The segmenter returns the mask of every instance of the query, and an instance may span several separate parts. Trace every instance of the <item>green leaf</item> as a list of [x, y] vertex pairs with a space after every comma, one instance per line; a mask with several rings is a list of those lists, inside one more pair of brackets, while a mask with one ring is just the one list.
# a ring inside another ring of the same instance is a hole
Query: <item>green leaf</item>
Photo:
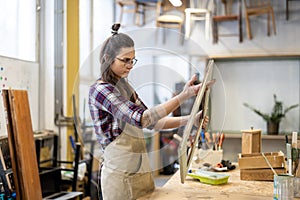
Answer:
[[273, 122], [280, 122], [282, 118], [284, 118], [286, 113], [291, 110], [299, 106], [299, 104], [295, 104], [290, 106], [283, 110], [283, 104], [282, 102], [277, 100], [277, 98], [276, 94], [273, 94], [274, 104], [272, 111], [270, 114], [266, 114], [258, 110], [252, 106], [248, 105], [250, 104], [244, 103], [243, 105], [247, 107], [260, 116], [266, 121], [268, 122], [272, 121]]

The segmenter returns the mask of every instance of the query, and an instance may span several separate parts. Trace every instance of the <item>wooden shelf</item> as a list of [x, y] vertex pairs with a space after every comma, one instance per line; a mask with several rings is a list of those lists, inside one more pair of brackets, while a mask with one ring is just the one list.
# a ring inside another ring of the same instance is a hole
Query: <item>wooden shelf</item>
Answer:
[[262, 59], [271, 59], [269, 58], [276, 59], [298, 59], [300, 58], [300, 54], [297, 52], [293, 53], [295, 54], [289, 53], [285, 53], [279, 52], [281, 53], [260, 54], [255, 53], [253, 54], [242, 54], [226, 55], [222, 54], [218, 55], [211, 55], [210, 54], [209, 59], [213, 59], [217, 61], [234, 60], [242, 60], [253, 59], [257, 60]]
[[[262, 139], [268, 139], [275, 140], [273, 139], [280, 140], [285, 140], [285, 135], [281, 134], [277, 135], [271, 135], [263, 134], [261, 135]], [[226, 131], [224, 132], [227, 139], [228, 138], [242, 138], [242, 133], [226, 133]], [[288, 135], [288, 139], [291, 140], [292, 138], [292, 136], [290, 135]], [[298, 137], [298, 141], [300, 139], [299, 135]]]

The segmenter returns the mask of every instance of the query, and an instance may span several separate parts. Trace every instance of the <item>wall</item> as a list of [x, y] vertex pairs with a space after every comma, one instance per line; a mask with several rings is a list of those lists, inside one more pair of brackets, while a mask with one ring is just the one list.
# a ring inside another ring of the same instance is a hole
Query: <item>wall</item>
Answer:
[[[266, 112], [270, 112], [273, 101], [273, 94], [276, 94], [279, 100], [283, 101], [285, 107], [300, 102], [300, 79], [300, 41], [297, 37], [300, 33], [300, 17], [299, 12], [300, 2], [295, 1], [290, 3], [290, 19], [286, 21], [285, 10], [285, 1], [270, 0], [274, 7], [276, 27], [276, 35], [271, 32], [271, 36], [267, 36], [267, 16], [251, 17], [251, 22], [253, 37], [252, 41], [247, 38], [245, 21], [244, 16], [242, 21], [243, 35], [243, 43], [238, 43], [238, 37], [220, 37], [218, 44], [213, 44], [211, 28], [209, 39], [205, 39], [204, 22], [200, 21], [194, 23], [190, 38], [185, 40], [182, 46], [179, 41], [181, 35], [175, 30], [166, 30], [166, 42], [163, 44], [163, 31], [155, 27], [155, 11], [151, 10], [146, 11], [146, 24], [140, 27], [133, 23], [133, 13], [124, 13], [122, 31], [133, 37], [139, 50], [148, 48], [165, 49], [173, 53], [173, 57], [191, 56], [200, 58], [207, 57], [215, 58], [214, 77], [218, 80], [211, 93], [212, 100], [211, 131], [220, 130], [237, 134], [241, 134], [240, 130], [249, 129], [251, 125], [258, 129], [262, 129], [264, 135], [266, 131], [266, 124], [258, 115], [243, 106], [244, 101]], [[299, 118], [300, 110], [298, 108], [289, 112], [280, 125], [280, 134], [291, 134], [291, 132], [300, 130]], [[241, 152], [241, 138], [225, 139], [224, 146], [224, 158], [237, 162], [237, 154]], [[186, 68], [190, 76], [193, 72], [187, 66], [193, 66], [196, 71], [200, 71], [203, 64], [191, 63], [189, 59], [185, 64], [172, 62], [173, 59], [161, 53], [160, 55], [154, 55], [155, 58], [162, 57], [161, 64], [174, 69], [178, 67]], [[285, 143], [279, 139], [263, 139], [262, 150], [268, 152], [281, 150], [285, 153]], [[220, 31], [237, 32], [236, 22], [220, 24]], [[173, 80], [174, 76], [167, 74], [162, 79]], [[143, 99], [152, 98], [149, 94], [143, 94]], [[161, 77], [161, 71], [156, 70], [156, 77]], [[116, 17], [119, 14], [117, 6]], [[140, 74], [141, 78], [144, 74]]]
[[[211, 128], [214, 130], [222, 130], [228, 132], [239, 132], [239, 130], [248, 129], [252, 126], [262, 130], [264, 134], [266, 131], [266, 122], [258, 115], [242, 105], [246, 102], [264, 113], [270, 113], [274, 105], [273, 94], [276, 94], [278, 100], [283, 102], [284, 108], [299, 103], [300, 79], [300, 60], [287, 58], [275, 59], [271, 59], [230, 60], [216, 61], [216, 65], [214, 71], [214, 75], [218, 81], [212, 91], [212, 115]], [[299, 117], [299, 107], [288, 112], [280, 125], [280, 133], [289, 133], [300, 130]]]
[[[280, 100], [286, 105], [300, 102], [299, 92], [300, 78], [300, 41], [298, 37], [300, 33], [300, 16], [298, 12], [300, 8], [300, 2], [291, 2], [290, 9], [290, 21], [285, 20], [285, 1], [271, 0], [274, 6], [277, 31], [276, 35], [267, 36], [266, 21], [266, 16], [255, 17], [251, 18], [251, 22], [253, 34], [253, 39], [249, 40], [246, 35], [246, 25], [243, 17], [243, 31], [244, 41], [240, 44], [237, 37], [221, 37], [218, 44], [213, 44], [210, 29], [210, 38], [206, 41], [204, 33], [204, 22], [196, 22], [193, 27], [190, 39], [185, 39], [183, 45], [180, 42], [180, 37], [185, 37], [175, 30], [165, 30], [165, 42], [163, 42], [164, 31], [155, 27], [155, 10], [146, 10], [146, 25], [137, 27], [134, 23], [133, 13], [124, 13], [120, 32], [126, 33], [134, 38], [136, 49], [137, 64], [133, 69], [129, 79], [137, 90], [140, 96], [146, 103], [150, 107], [169, 98], [175, 90], [175, 82], [186, 81], [195, 72], [202, 72], [205, 65], [205, 58], [211, 57], [216, 58], [216, 63], [214, 73], [217, 82], [212, 92], [212, 103], [211, 130], [220, 130], [240, 134], [240, 129], [247, 129], [251, 126], [262, 129], [265, 134], [265, 125], [261, 118], [241, 105], [245, 102], [269, 112], [273, 101], [272, 96], [275, 92]], [[112, 2], [107, 1], [104, 5], [95, 0], [92, 45], [83, 47], [87, 52], [89, 47], [91, 52], [82, 53], [87, 56], [81, 58], [80, 81], [80, 116], [89, 119], [89, 112], [87, 107], [83, 108], [84, 102], [88, 97], [87, 93], [90, 84], [99, 77], [99, 49], [102, 43], [110, 34], [110, 28], [115, 18], [119, 20], [119, 7], [112, 8]], [[300, 130], [299, 119], [299, 107], [289, 113], [282, 123], [280, 129], [281, 133], [289, 133]], [[237, 155], [241, 150], [241, 138], [225, 139], [224, 146], [224, 158], [229, 160], [236, 161]], [[276, 151], [285, 149], [285, 145], [281, 140], [273, 139], [263, 141], [263, 151]], [[236, 23], [221, 24], [221, 29], [226, 31], [237, 30]], [[111, 16], [108, 11], [116, 10], [115, 16]], [[157, 90], [150, 84], [155, 84], [159, 86]], [[87, 27], [82, 29], [87, 32], [91, 30]]]
[[[277, 32], [267, 36], [267, 16], [251, 17], [251, 21], [253, 40], [248, 40], [246, 32], [245, 20], [243, 17], [243, 35], [244, 39], [242, 43], [238, 43], [238, 37], [220, 37], [217, 44], [212, 44], [212, 33], [210, 29], [210, 39], [205, 39], [204, 22], [200, 21], [194, 23], [190, 39], [185, 39], [183, 46], [181, 45], [179, 39], [181, 35], [175, 30], [171, 30], [166, 31], [166, 40], [164, 44], [163, 39], [163, 31], [155, 28], [155, 11], [151, 10], [146, 10], [146, 25], [141, 27], [135, 26], [132, 21], [133, 13], [128, 13], [124, 14], [123, 21], [124, 26], [121, 31], [131, 35], [134, 39], [139, 50], [148, 48], [163, 49], [173, 53], [173, 58], [163, 59], [166, 56], [162, 53], [155, 58], [162, 56], [162, 64], [176, 70], [177, 67], [185, 68], [192, 63], [188, 59], [185, 64], [170, 62], [176, 58], [188, 55], [201, 58], [206, 57], [215, 58], [216, 65], [215, 66], [214, 77], [218, 80], [212, 92], [212, 111], [211, 130], [224, 130], [232, 132], [238, 132], [242, 129], [246, 129], [252, 126], [262, 129], [264, 133], [266, 130], [265, 122], [257, 115], [242, 105], [244, 101], [266, 112], [270, 112], [273, 101], [273, 94], [277, 95], [279, 100], [283, 101], [284, 106], [299, 103], [300, 99], [299, 95], [300, 91], [299, 85], [300, 67], [300, 41], [297, 37], [300, 33], [300, 16], [297, 11], [300, 9], [300, 2], [295, 1], [290, 3], [290, 19], [286, 21], [285, 12], [285, 1], [271, 1], [274, 7], [276, 27]], [[300, 130], [299, 118], [300, 110], [297, 108], [288, 113], [286, 117], [281, 123], [280, 130], [283, 133], [289, 133]], [[228, 32], [237, 30], [236, 22], [220, 24], [220, 31]], [[174, 80], [174, 76], [166, 76], [162, 79]], [[201, 65], [196, 64], [195, 69], [201, 72]], [[155, 77], [160, 77], [160, 70]], [[187, 72], [192, 74], [192, 70]]]
[[38, 76], [39, 72], [39, 67], [38, 63], [34, 62], [19, 60], [0, 56], [0, 114], [1, 112], [0, 119], [0, 135], [7, 135], [7, 131], [5, 115], [3, 102], [2, 95], [2, 89], [6, 89], [27, 90], [28, 92], [28, 96], [29, 100], [33, 131], [38, 128], [38, 123], [39, 109], [38, 105], [39, 95], [39, 86], [38, 82], [39, 78]]

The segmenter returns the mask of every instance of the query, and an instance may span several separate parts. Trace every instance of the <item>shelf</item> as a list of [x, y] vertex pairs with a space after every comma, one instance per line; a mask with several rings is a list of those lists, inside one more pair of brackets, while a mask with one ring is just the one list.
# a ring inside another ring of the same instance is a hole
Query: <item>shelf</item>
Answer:
[[[272, 135], [262, 134], [261, 137], [262, 139], [277, 140], [285, 140], [285, 135], [283, 134], [276, 135]], [[224, 130], [225, 137], [228, 138], [237, 139], [241, 139], [242, 137], [242, 133], [228, 133], [225, 131]], [[289, 140], [293, 139], [292, 138], [291, 133], [288, 137]], [[299, 135], [298, 137], [298, 141], [300, 139]]]

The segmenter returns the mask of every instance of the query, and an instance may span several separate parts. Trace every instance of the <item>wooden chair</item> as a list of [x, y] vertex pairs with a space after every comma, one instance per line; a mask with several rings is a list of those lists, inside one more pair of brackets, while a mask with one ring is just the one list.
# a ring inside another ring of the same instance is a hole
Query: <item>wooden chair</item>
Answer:
[[213, 1], [209, 0], [200, 0], [196, 1], [194, 0], [190, 0], [190, 4], [189, 8], [186, 8], [185, 11], [185, 21], [186, 19], [185, 26], [185, 38], [189, 38], [190, 36], [192, 24], [193, 21], [205, 21], [205, 35], [206, 39], [209, 39], [209, 33], [211, 21], [211, 8], [210, 3]]
[[175, 7], [168, 1], [170, 0], [162, 0], [157, 3], [157, 11], [158, 15], [156, 19], [156, 26], [164, 29], [163, 32], [163, 41], [165, 44], [165, 29], [175, 28], [179, 30], [180, 35], [181, 43], [183, 43], [182, 31], [184, 22], [184, 11], [186, 7], [186, 0], [182, 0], [182, 5], [179, 7]]
[[[121, 12], [120, 10], [119, 21], [122, 25], [123, 12], [124, 13], [134, 13], [135, 15], [136, 11], [136, 4], [135, 0], [116, 0], [116, 3], [120, 6]], [[134, 15], [134, 19], [135, 21], [135, 17]]]
[[[74, 124], [74, 133], [75, 137], [76, 147], [74, 150], [77, 150], [77, 146], [78, 142], [81, 147], [82, 147], [81, 152], [78, 152], [78, 154], [81, 153], [82, 160], [77, 160], [78, 163], [85, 163], [87, 167], [86, 177], [88, 178], [88, 179], [85, 185], [85, 196], [90, 196], [91, 192], [92, 171], [92, 169], [94, 158], [93, 156], [95, 143], [96, 141], [91, 138], [91, 137], [86, 135], [86, 131], [83, 132], [82, 128], [82, 124], [78, 113], [75, 94], [73, 94], [72, 97], [73, 114]], [[84, 122], [85, 124], [85, 119]]]
[[[136, 24], [140, 26], [145, 25], [146, 21], [146, 11], [149, 10], [156, 10], [157, 6], [157, 3], [161, 0], [136, 0]], [[142, 16], [142, 21], [140, 20], [140, 16]]]
[[[80, 162], [81, 143], [76, 143], [74, 155], [74, 159], [71, 161], [57, 160], [57, 147], [58, 141], [57, 143], [58, 138], [56, 135], [54, 138], [54, 147], [52, 154], [53, 154], [51, 159], [46, 161], [52, 163], [48, 166], [41, 166], [42, 162], [38, 158], [38, 163], [40, 179], [40, 182], [42, 190], [42, 195], [43, 197], [51, 195], [55, 193], [58, 193], [62, 191], [69, 191], [70, 187], [73, 192], [77, 191], [78, 169]], [[41, 145], [44, 141], [40, 139], [35, 140], [36, 146], [37, 157], [40, 155]], [[62, 173], [69, 172], [73, 173], [72, 179], [64, 180], [62, 178]], [[68, 165], [73, 167], [61, 167], [64, 165]]]
[[245, 14], [245, 16], [247, 31], [248, 38], [251, 40], [253, 38], [251, 30], [251, 28], [250, 19], [249, 21], [250, 16], [267, 15], [267, 35], [270, 36], [270, 14], [272, 18], [273, 30], [275, 35], [276, 33], [276, 28], [274, 14], [273, 7], [270, 2], [270, 0], [244, 0]]
[[[54, 193], [58, 193], [62, 191], [67, 191], [72, 190], [73, 192], [80, 191], [82, 196], [86, 197], [91, 195], [91, 184], [92, 176], [93, 156], [95, 141], [90, 138], [85, 138], [85, 140], [82, 139], [84, 133], [82, 132], [81, 123], [78, 113], [76, 105], [76, 100], [75, 95], [72, 96], [73, 116], [73, 122], [74, 134], [75, 138], [70, 136], [70, 140], [72, 145], [73, 151], [74, 152], [72, 160], [57, 160], [58, 141], [59, 137], [56, 135], [52, 134], [53, 140], [53, 146], [52, 155], [50, 159], [43, 160], [42, 163], [38, 158], [38, 165], [40, 173], [41, 180], [41, 184], [43, 191], [43, 197], [51, 195]], [[41, 148], [45, 140], [41, 140], [36, 137], [35, 144], [36, 142], [36, 149], [37, 157], [39, 158], [41, 154]], [[86, 166], [86, 173], [84, 174], [84, 178], [81, 180], [79, 179], [83, 177], [79, 177], [80, 165]], [[48, 164], [47, 166], [41, 165], [43, 164]]]
[[289, 2], [292, 1], [297, 1], [295, 0], [286, 0], [286, 20], [289, 20]]
[[[213, 43], [217, 43], [219, 39], [220, 36], [236, 36], [236, 34], [239, 38], [239, 42], [243, 42], [242, 23], [242, 17], [241, 0], [237, 0], [236, 4], [232, 0], [213, 0], [213, 15], [212, 19], [213, 33]], [[237, 33], [226, 33], [220, 34], [219, 31], [218, 24], [222, 22], [229, 22], [231, 21], [236, 21], [237, 23]], [[220, 9], [218, 6], [221, 1], [222, 4], [224, 9]], [[233, 8], [235, 5], [237, 6], [235, 10], [236, 12], [237, 13], [233, 13]]]

